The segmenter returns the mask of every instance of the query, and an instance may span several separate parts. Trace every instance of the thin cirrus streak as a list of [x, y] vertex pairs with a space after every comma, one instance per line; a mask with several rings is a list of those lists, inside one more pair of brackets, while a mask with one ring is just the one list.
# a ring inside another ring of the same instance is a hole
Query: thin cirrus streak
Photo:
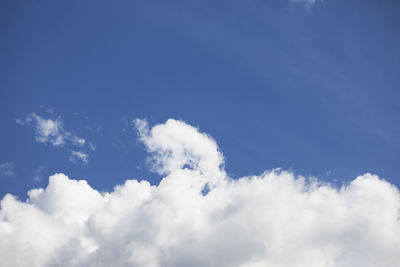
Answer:
[[135, 123], [141, 140], [151, 155], [154, 170], [165, 176], [158, 185], [150, 185], [148, 181], [127, 180], [124, 184], [116, 186], [112, 192], [100, 192], [90, 187], [85, 180], [74, 180], [61, 173], [50, 176], [47, 188], [33, 189], [28, 192], [28, 198], [24, 203], [11, 195], [6, 195], [1, 202], [0, 221], [0, 250], [1, 266], [137, 266], [146, 267], [169, 266], [236, 266], [245, 267], [268, 266], [349, 266], [385, 266], [396, 267], [400, 261], [400, 223], [399, 219], [400, 195], [397, 188], [375, 175], [364, 174], [340, 189], [281, 170], [268, 171], [258, 176], [251, 176], [234, 179], [228, 177], [224, 169], [224, 158], [216, 143], [210, 136], [183, 122], [171, 119], [164, 123], [150, 128], [145, 120], [136, 119]]

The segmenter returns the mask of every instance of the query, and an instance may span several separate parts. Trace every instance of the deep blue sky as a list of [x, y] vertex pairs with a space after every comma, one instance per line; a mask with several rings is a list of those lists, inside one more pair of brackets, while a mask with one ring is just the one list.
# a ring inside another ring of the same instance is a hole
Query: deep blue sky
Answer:
[[[151, 125], [164, 122], [168, 118], [181, 119], [200, 128], [215, 138], [226, 158], [226, 169], [232, 177], [254, 174], [276, 167], [292, 170], [299, 174], [317, 176], [326, 181], [348, 181], [366, 172], [373, 172], [400, 187], [400, 152], [400, 92], [400, 4], [395, 1], [370, 1], [328, 0], [314, 4], [311, 9], [287, 0], [176, 1], [32, 1], [2, 0], [0, 4], [0, 124], [0, 164], [15, 163], [14, 175], [1, 175], [0, 180], [0, 197], [9, 192], [24, 198], [27, 189], [47, 185], [47, 175], [62, 171], [71, 178], [85, 179], [97, 189], [107, 190], [129, 178], [146, 179], [156, 184], [161, 177], [148, 171], [145, 162], [146, 152], [129, 123], [134, 117], [147, 118]], [[35, 142], [33, 128], [19, 125], [14, 121], [32, 112], [54, 119], [60, 116], [66, 129], [88, 140], [96, 146], [87, 166], [70, 162], [67, 147], [55, 148], [49, 144]], [[42, 178], [34, 182], [35, 176]]]

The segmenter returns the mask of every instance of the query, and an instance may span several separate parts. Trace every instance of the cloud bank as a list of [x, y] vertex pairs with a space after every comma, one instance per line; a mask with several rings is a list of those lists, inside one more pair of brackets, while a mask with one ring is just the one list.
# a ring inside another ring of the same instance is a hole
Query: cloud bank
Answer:
[[144, 143], [151, 154], [150, 160], [155, 170], [165, 176], [158, 185], [150, 185], [147, 181], [127, 180], [124, 184], [116, 186], [112, 192], [100, 192], [94, 189], [84, 180], [74, 180], [61, 173], [50, 176], [47, 188], [31, 189], [25, 202], [7, 194], [1, 201], [0, 220], [0, 250], [1, 266], [138, 266], [142, 267], [177, 266], [237, 266], [243, 267], [274, 266], [287, 267], [355, 266], [372, 267], [381, 266], [396, 267], [400, 261], [400, 193], [396, 187], [374, 175], [364, 174], [340, 189], [281, 170], [268, 171], [260, 175], [232, 179], [228, 177], [223, 168], [224, 159], [215, 141], [209, 136], [183, 122], [169, 119], [165, 124], [156, 125], [150, 129], [144, 120], [136, 120], [140, 140]]

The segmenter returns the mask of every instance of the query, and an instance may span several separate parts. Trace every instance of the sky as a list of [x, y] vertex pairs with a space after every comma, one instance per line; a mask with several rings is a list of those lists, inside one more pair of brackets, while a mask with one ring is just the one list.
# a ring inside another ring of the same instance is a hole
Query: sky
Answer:
[[[13, 254], [12, 240], [30, 243], [30, 228], [21, 223], [23, 208], [32, 211], [32, 225], [54, 227], [54, 234], [66, 233], [55, 241], [51, 233], [44, 234], [54, 249], [38, 246], [20, 260], [35, 254], [34, 267], [63, 262], [65, 255], [74, 255], [68, 266], [99, 266], [95, 256], [107, 251], [118, 251], [120, 244], [142, 257], [118, 255], [120, 262], [106, 253], [102, 262], [124, 266], [187, 266], [189, 260], [193, 266], [294, 266], [295, 261], [310, 266], [366, 266], [361, 250], [349, 255], [341, 237], [350, 231], [355, 234], [348, 246], [364, 244], [371, 255], [371, 264], [387, 260], [387, 266], [394, 266], [400, 245], [388, 236], [400, 233], [396, 211], [399, 206], [400, 168], [400, 76], [397, 72], [400, 68], [400, 4], [396, 1], [351, 0], [151, 1], [11, 1], [5, 0], [0, 2], [0, 148], [0, 235], [4, 234], [0, 247], [0, 254]], [[253, 218], [257, 227], [239, 237], [254, 253], [251, 260], [238, 250], [234, 256], [205, 263], [203, 259], [216, 257], [210, 249], [231, 243], [228, 230], [242, 229], [230, 217], [235, 210], [244, 223]], [[259, 230], [268, 226], [271, 232], [286, 233], [276, 225], [292, 228], [307, 252], [295, 252], [286, 246], [293, 236], [286, 239], [272, 238], [269, 244], [282, 250], [265, 255], [257, 242], [247, 237], [269, 235]], [[159, 241], [180, 225], [160, 221], [174, 217], [173, 210], [182, 211], [182, 221], [187, 222], [205, 236], [212, 236], [226, 226], [221, 239], [193, 242], [193, 228], [186, 229], [185, 236], [171, 244]], [[282, 224], [252, 214], [255, 195], [260, 198]], [[139, 237], [124, 224], [127, 214], [141, 214], [151, 225], [147, 229], [143, 221], [127, 221], [144, 229]], [[295, 225], [290, 224], [297, 209], [308, 211], [311, 219]], [[174, 206], [183, 199], [199, 208], [199, 215], [187, 213], [188, 207]], [[316, 225], [320, 226], [324, 240], [303, 234]], [[325, 239], [336, 241], [320, 255], [313, 252]], [[128, 232], [124, 238], [116, 239], [109, 233], [126, 226]], [[337, 219], [338, 229], [326, 228], [326, 217]], [[69, 206], [74, 190], [86, 195]], [[290, 204], [279, 214], [281, 207], [269, 199], [277, 199]], [[140, 200], [123, 199], [127, 191], [136, 194]], [[116, 216], [106, 224], [102, 219], [108, 211]], [[293, 253], [293, 257], [282, 263], [282, 251]], [[387, 211], [380, 222], [375, 218], [377, 210]], [[162, 219], [153, 214], [160, 209], [167, 210]], [[12, 229], [26, 229], [16, 238]], [[112, 210], [112, 198], [122, 209]], [[181, 244], [194, 243], [183, 253]], [[194, 177], [190, 182], [181, 181], [181, 176]], [[360, 230], [353, 225], [373, 225]], [[5, 266], [13, 266], [15, 259], [9, 259]], [[321, 211], [334, 209], [330, 217]], [[268, 188], [258, 192], [257, 183]], [[71, 224], [79, 225], [78, 230], [71, 230]], [[322, 206], [313, 207], [317, 198]], [[180, 188], [188, 194], [175, 193]], [[165, 207], [158, 206], [160, 201], [165, 201]], [[166, 249], [175, 256], [167, 257]], [[212, 223], [221, 217], [221, 224]], [[227, 204], [232, 196], [235, 203]], [[387, 227], [377, 232], [376, 227]]]

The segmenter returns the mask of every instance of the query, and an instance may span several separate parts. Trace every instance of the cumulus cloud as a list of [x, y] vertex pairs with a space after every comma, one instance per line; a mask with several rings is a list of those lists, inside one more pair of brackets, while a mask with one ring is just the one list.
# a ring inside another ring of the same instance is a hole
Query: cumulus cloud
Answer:
[[[56, 119], [44, 118], [39, 115], [35, 113], [29, 113], [25, 118], [21, 119], [17, 119], [16, 122], [21, 125], [29, 125], [35, 127], [35, 141], [42, 143], [49, 143], [56, 147], [62, 147], [68, 144], [81, 148], [85, 146], [88, 142], [83, 138], [78, 136], [69, 131], [65, 130], [63, 121], [62, 121], [61, 117], [57, 117]], [[72, 151], [70, 159], [71, 162], [77, 162], [77, 159], [87, 164], [88, 162], [88, 155], [80, 151]], [[95, 146], [89, 142], [88, 146], [92, 149]]]
[[7, 163], [0, 164], [0, 174], [3, 176], [14, 176], [15, 174], [15, 170], [14, 172], [15, 167], [15, 163], [13, 162], [5, 162]]
[[251, 267], [262, 266], [311, 266], [369, 267], [383, 266], [396, 267], [400, 261], [400, 223], [399, 218], [400, 194], [397, 188], [375, 175], [365, 174], [356, 178], [346, 186], [337, 188], [281, 170], [270, 170], [260, 175], [232, 179], [226, 175], [223, 166], [224, 159], [215, 141], [209, 136], [181, 121], [169, 120], [165, 123], [149, 128], [146, 121], [135, 120], [140, 138], [151, 154], [150, 162], [154, 163], [154, 169], [165, 176], [158, 185], [150, 185], [148, 181], [127, 180], [123, 185], [118, 185], [110, 192], [100, 192], [94, 189], [84, 180], [74, 180], [61, 173], [50, 176], [47, 188], [31, 189], [25, 202], [7, 194], [1, 201], [0, 220], [0, 256], [2, 266], [138, 266], [142, 267], [225, 266]]
[[154, 154], [150, 159], [154, 170], [161, 174], [167, 174], [185, 167], [198, 170], [202, 174], [207, 177], [213, 177], [214, 180], [226, 175], [222, 169], [224, 159], [216, 143], [211, 137], [204, 133], [199, 133], [197, 129], [181, 121], [170, 119], [164, 124], [155, 126], [150, 130], [145, 120], [137, 119], [133, 121], [138, 131], [140, 140], [145, 144], [149, 152]]

